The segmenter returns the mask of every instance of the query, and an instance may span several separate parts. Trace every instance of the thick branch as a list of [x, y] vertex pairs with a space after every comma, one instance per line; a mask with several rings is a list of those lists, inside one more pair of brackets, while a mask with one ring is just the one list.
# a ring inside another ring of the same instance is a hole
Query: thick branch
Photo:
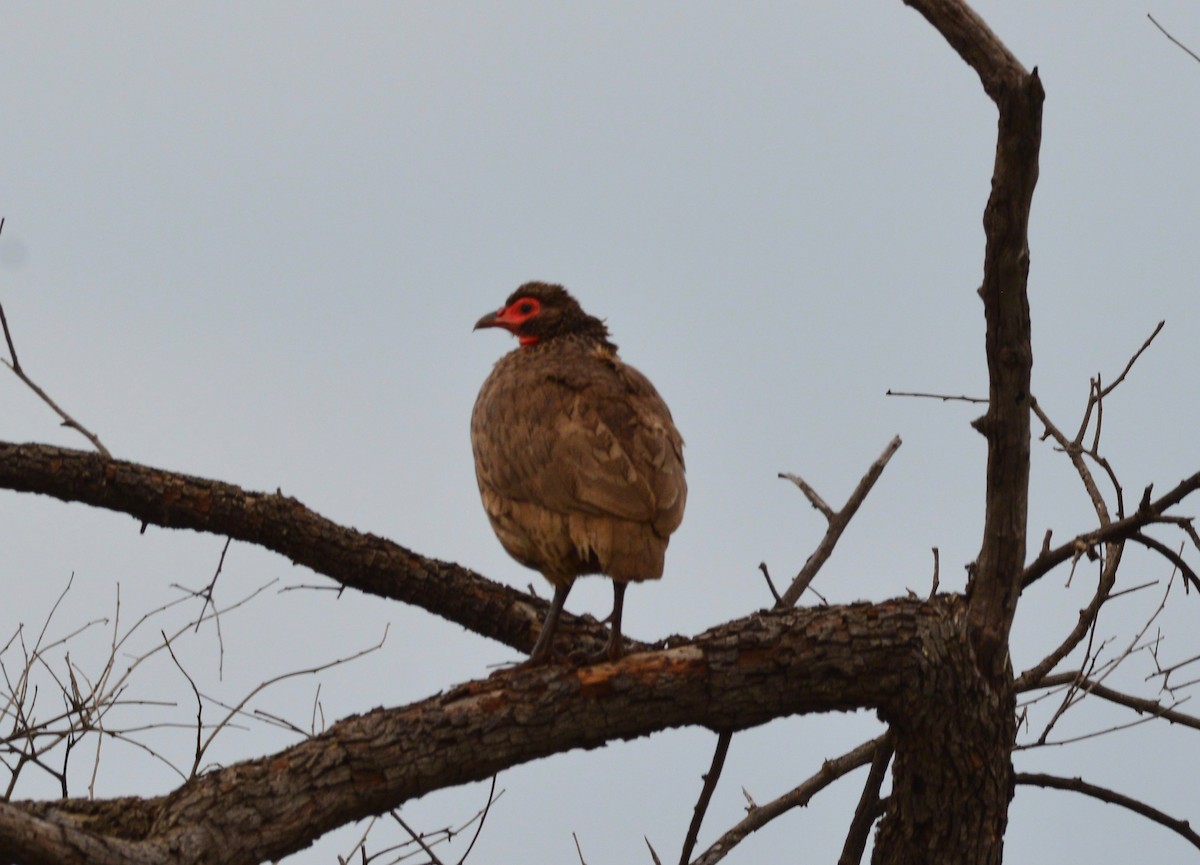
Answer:
[[[589, 748], [687, 724], [734, 731], [792, 714], [874, 706], [891, 713], [936, 646], [958, 642], [966, 614], [960, 598], [942, 598], [931, 604], [902, 599], [883, 603], [756, 614], [705, 633], [689, 644], [668, 650], [628, 655], [621, 663], [575, 668], [559, 665], [506, 671], [403, 708], [378, 710], [336, 723], [327, 732], [273, 755], [201, 775], [170, 795], [131, 810], [123, 801], [108, 816], [115, 828], [97, 837], [116, 836], [145, 845], [167, 845], [179, 864], [220, 861], [233, 865], [275, 859], [301, 848], [329, 829], [389, 809], [434, 790], [488, 778], [502, 769], [575, 748]], [[39, 848], [18, 826], [0, 824], [0, 848], [37, 861]], [[72, 802], [27, 805], [43, 817], [71, 811]], [[121, 813], [156, 814], [152, 822], [120, 827]], [[86, 856], [65, 857], [63, 863], [91, 861]], [[93, 812], [104, 803], [90, 802]]]
[[[1029, 73], [964, 0], [908, 0], [975, 71], [1000, 113], [991, 192], [984, 214], [986, 243], [980, 295], [984, 305], [989, 388], [987, 413], [973, 424], [988, 442], [984, 532], [968, 588], [967, 662], [975, 665], [981, 678], [940, 676], [940, 690], [932, 690], [924, 709], [917, 708], [892, 728], [895, 738], [894, 784], [877, 837], [872, 861], [892, 865], [951, 863], [998, 865], [1002, 857], [1012, 773], [1010, 750], [1016, 734], [1011, 674], [1007, 667], [1009, 636], [1019, 597], [1026, 545], [1030, 456], [1030, 392], [1032, 349], [1027, 283], [1029, 264], [1028, 223], [1037, 178], [1044, 93], [1036, 71]], [[936, 698], [955, 691], [951, 704], [939, 706]]]
[[44, 816], [34, 814], [15, 803], [0, 802], [0, 857], [2, 862], [18, 861], [26, 865], [140, 865], [156, 865], [164, 861], [164, 852], [157, 845], [137, 843], [97, 833], [86, 828], [76, 814], [52, 814]]
[[[212, 533], [263, 546], [351, 588], [416, 605], [479, 634], [528, 652], [537, 636], [536, 623], [545, 619], [546, 602], [490, 580], [466, 568], [419, 555], [388, 540], [339, 525], [319, 515], [295, 499], [278, 493], [248, 492], [234, 485], [111, 459], [91, 453], [43, 445], [0, 443], [0, 488], [43, 494], [131, 515], [146, 524]], [[605, 627], [564, 613], [558, 628], [571, 633], [572, 645], [586, 651], [598, 650], [608, 638]]]
[[943, 37], [961, 58], [976, 71], [987, 94], [996, 102], [1000, 102], [1007, 88], [1016, 80], [1023, 79], [1027, 73], [1023, 66], [976, 12], [967, 4], [958, 0], [905, 0], [906, 5], [918, 10]]
[[1029, 400], [1032, 354], [1027, 282], [1029, 264], [1028, 225], [1032, 196], [1037, 180], [1044, 93], [1036, 71], [1029, 74], [980, 17], [962, 0], [905, 0], [929, 20], [966, 63], [976, 71], [986, 92], [999, 109], [999, 124], [991, 193], [984, 215], [986, 239], [983, 282], [979, 292], [984, 303], [989, 384], [988, 410], [975, 424], [988, 440], [986, 510], [982, 545], [971, 584], [971, 637], [983, 669], [993, 676], [1003, 675], [1010, 629], [1020, 591], [1019, 579], [1025, 555], [1030, 448]]
[[1043, 93], [1036, 73], [1013, 83], [1001, 99], [995, 96], [1001, 113], [992, 194], [983, 217], [987, 236], [982, 294], [987, 325], [985, 338], [989, 373], [989, 403], [987, 413], [975, 424], [988, 440], [986, 508], [983, 540], [971, 586], [971, 636], [984, 668], [1000, 676], [1007, 656], [1008, 636], [1020, 591], [1020, 576], [1025, 559], [1030, 451], [1030, 413], [1029, 400], [1032, 359], [1030, 318], [1026, 291], [1029, 262], [1028, 221], [1033, 191], [1037, 179]]

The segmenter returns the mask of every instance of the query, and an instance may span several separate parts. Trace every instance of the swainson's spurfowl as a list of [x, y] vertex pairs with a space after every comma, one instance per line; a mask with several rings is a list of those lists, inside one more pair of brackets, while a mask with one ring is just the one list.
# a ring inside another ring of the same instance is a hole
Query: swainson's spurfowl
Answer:
[[478, 484], [486, 513], [502, 546], [517, 561], [540, 572], [554, 587], [553, 601], [528, 663], [542, 662], [549, 654], [559, 614], [576, 577], [600, 573], [613, 579], [614, 597], [610, 636], [604, 654], [613, 661], [622, 655], [621, 621], [624, 592], [629, 582], [661, 578], [669, 538], [682, 521], [687, 493], [681, 437], [662, 398], [644, 375], [620, 360], [603, 321], [585, 312], [562, 286], [530, 281], [513, 292], [501, 309], [481, 317], [474, 328], [505, 328], [518, 338], [520, 346], [500, 359], [481, 388], [472, 413], [471, 436]]

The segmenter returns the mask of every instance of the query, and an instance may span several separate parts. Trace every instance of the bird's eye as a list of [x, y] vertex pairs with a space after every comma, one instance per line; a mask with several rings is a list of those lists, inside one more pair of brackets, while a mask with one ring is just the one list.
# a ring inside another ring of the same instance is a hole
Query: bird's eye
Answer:
[[528, 300], [519, 304], [518, 310], [521, 314], [528, 315], [534, 311], [534, 304]]
[[515, 305], [515, 312], [524, 319], [532, 317], [538, 314], [541, 308], [541, 304], [539, 300], [535, 298], [527, 297], [517, 301]]

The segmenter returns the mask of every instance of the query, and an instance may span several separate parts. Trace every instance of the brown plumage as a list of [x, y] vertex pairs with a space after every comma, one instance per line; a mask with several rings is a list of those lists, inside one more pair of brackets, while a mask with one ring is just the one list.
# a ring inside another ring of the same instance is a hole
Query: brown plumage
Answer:
[[554, 599], [529, 662], [546, 658], [560, 611], [576, 576], [603, 573], [614, 580], [614, 604], [606, 655], [613, 660], [621, 655], [621, 615], [626, 584], [661, 577], [668, 540], [682, 520], [687, 495], [681, 439], [665, 403], [646, 377], [621, 361], [602, 321], [587, 314], [563, 287], [530, 281], [516, 290], [499, 311], [483, 316], [474, 327], [503, 327], [518, 337], [520, 346], [499, 360], [478, 395], [472, 415], [471, 438], [481, 499], [495, 533], [507, 552], [519, 562], [542, 573], [555, 588]]

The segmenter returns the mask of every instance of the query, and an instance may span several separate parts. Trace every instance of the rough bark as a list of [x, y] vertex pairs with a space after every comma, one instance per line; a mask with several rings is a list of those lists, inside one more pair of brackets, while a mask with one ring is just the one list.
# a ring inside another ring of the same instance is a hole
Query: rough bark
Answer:
[[[277, 858], [304, 847], [326, 831], [438, 789], [484, 779], [505, 768], [575, 748], [589, 748], [687, 724], [734, 731], [797, 713], [876, 707], [887, 717], [901, 717], [909, 695], [924, 682], [942, 682], [936, 667], [959, 661], [939, 647], [948, 640], [961, 645], [966, 606], [958, 596], [945, 596], [928, 603], [910, 600], [756, 614], [721, 626], [675, 648], [631, 655], [619, 663], [573, 668], [560, 665], [506, 671], [403, 708], [381, 709], [342, 720], [323, 733], [277, 754], [210, 772], [159, 799], [14, 804], [0, 809], [0, 848], [22, 861], [92, 862], [251, 863]], [[45, 839], [51, 825], [64, 825], [75, 834], [51, 847]], [[13, 814], [27, 808], [24, 822]]]
[[892, 795], [879, 830], [873, 861], [890, 865], [926, 863], [1000, 864], [1012, 785], [1011, 749], [1016, 735], [1012, 673], [1008, 661], [1009, 635], [1020, 592], [1025, 557], [1030, 453], [1030, 388], [1032, 349], [1027, 284], [1029, 266], [1028, 221], [1037, 178], [1044, 93], [1036, 71], [1029, 73], [975, 12], [962, 0], [908, 0], [937, 30], [975, 72], [1000, 113], [991, 194], [984, 213], [986, 240], [983, 281], [979, 293], [984, 305], [989, 391], [988, 410], [974, 425], [988, 441], [984, 532], [968, 588], [968, 626], [964, 643], [948, 639], [932, 647], [934, 678], [925, 681], [892, 723], [896, 744]]
[[[0, 488], [41, 494], [128, 514], [146, 525], [211, 533], [259, 545], [354, 589], [415, 605], [479, 634], [528, 653], [548, 608], [547, 602], [488, 579], [462, 566], [425, 557], [387, 539], [338, 525], [284, 494], [247, 491], [231, 484], [103, 457], [95, 453], [43, 445], [0, 442]], [[559, 627], [575, 646], [588, 651], [596, 651], [607, 641], [607, 629], [593, 620], [563, 613]]]
[[[889, 865], [1000, 862], [1013, 777], [1010, 754], [1015, 735], [1014, 692], [1007, 647], [1024, 569], [1029, 466], [1031, 343], [1027, 290], [1029, 212], [1037, 179], [1043, 93], [1036, 71], [1029, 73], [962, 0], [908, 0], [975, 71], [1000, 112], [993, 181], [983, 221], [987, 238], [982, 287], [990, 405], [976, 426], [988, 441], [985, 529], [967, 596], [760, 614], [737, 620], [670, 649], [634, 654], [618, 664], [574, 669], [560, 666], [502, 673], [411, 706], [344, 719], [326, 733], [272, 756], [228, 767], [186, 784], [167, 797], [128, 803], [43, 803], [0, 806], [0, 851], [33, 862], [257, 862], [300, 849], [324, 831], [436, 789], [488, 777], [500, 769], [548, 755], [688, 724], [732, 731], [791, 714], [871, 707], [891, 725], [895, 750], [892, 785], [872, 861]], [[58, 448], [0, 444], [0, 486], [121, 511], [150, 524], [217, 533], [264, 546], [354, 588], [417, 605], [484, 635], [528, 651], [544, 604], [457, 566], [423, 557], [383, 539], [336, 526], [292, 499]], [[605, 638], [603, 626], [567, 619], [576, 646], [598, 647]]]

